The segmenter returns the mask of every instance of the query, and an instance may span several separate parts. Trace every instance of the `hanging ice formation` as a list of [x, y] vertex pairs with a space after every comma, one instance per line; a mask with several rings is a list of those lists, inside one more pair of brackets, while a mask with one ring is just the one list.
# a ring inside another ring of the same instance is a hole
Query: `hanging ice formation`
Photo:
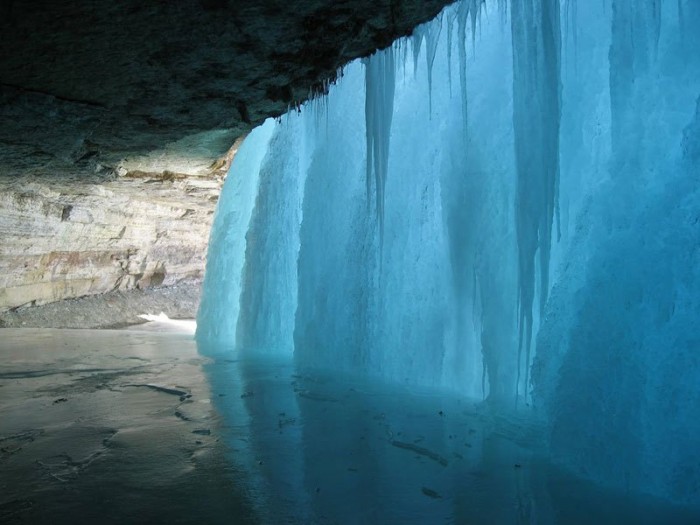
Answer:
[[442, 22], [443, 18], [441, 14], [435, 21], [417, 27], [414, 31], [412, 42], [414, 53], [414, 71], [417, 71], [417, 62], [421, 47], [422, 40], [425, 40], [426, 47], [425, 52], [427, 71], [429, 110], [432, 115], [432, 75], [433, 65], [435, 60], [439, 38], [442, 28]]
[[559, 0], [526, 0], [513, 2], [511, 16], [513, 47], [513, 113], [516, 171], [517, 178], [515, 207], [518, 250], [518, 307], [519, 344], [518, 370], [520, 370], [520, 352], [525, 346], [525, 386], [529, 384], [528, 377], [533, 321], [533, 304], [535, 296], [535, 271], [539, 267], [539, 313], [543, 312], [549, 287], [549, 269], [551, 250], [553, 220], [558, 204], [560, 101], [560, 25]]
[[[570, 0], [461, 0], [412, 37], [347, 68], [326, 99], [253, 131], [235, 158], [214, 219], [197, 339], [227, 343], [239, 350], [293, 355], [298, 364], [359, 371], [404, 383], [448, 388], [486, 402], [489, 411], [514, 411], [544, 421], [553, 458], [571, 469], [605, 484], [700, 504], [700, 229], [697, 222], [700, 203], [700, 1], [614, 0], [605, 3]], [[460, 96], [450, 96], [451, 72], [459, 71]], [[412, 44], [415, 60], [404, 59]]]
[[376, 214], [379, 226], [380, 250], [383, 244], [384, 220], [384, 200], [389, 158], [389, 145], [392, 119], [395, 84], [395, 68], [394, 49], [390, 48], [374, 55], [371, 59], [365, 60], [366, 73], [365, 78], [365, 117], [367, 152], [367, 173], [366, 192], [369, 205], [373, 192], [376, 198], [375, 203]]

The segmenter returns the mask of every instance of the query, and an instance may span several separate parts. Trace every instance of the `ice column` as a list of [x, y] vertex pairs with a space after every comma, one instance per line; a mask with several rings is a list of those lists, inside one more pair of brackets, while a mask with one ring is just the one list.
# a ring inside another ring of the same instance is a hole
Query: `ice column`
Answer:
[[[503, 3], [464, 0], [447, 8], [441, 21], [421, 29], [414, 42], [415, 70], [396, 83], [395, 47], [348, 66], [341, 81], [329, 91], [325, 118], [306, 109], [253, 132], [236, 157], [219, 204], [212, 235], [198, 337], [236, 342], [241, 350], [293, 352], [298, 365], [353, 370], [408, 384], [451, 388], [508, 418], [518, 398], [518, 417], [541, 416], [547, 427], [549, 453], [564, 466], [598, 482], [687, 502], [700, 502], [700, 361], [698, 357], [700, 306], [700, 190], [700, 114], [700, 5], [698, 1], [617, 0], [606, 2], [511, 0], [509, 28], [499, 16], [478, 17], [481, 9]], [[560, 56], [560, 19], [579, 29], [577, 54], [569, 46]], [[459, 69], [461, 96], [450, 97], [447, 79], [453, 66]], [[568, 216], [561, 242], [557, 242], [559, 193]], [[477, 50], [467, 54], [470, 37]]]
[[294, 114], [287, 117], [277, 126], [269, 145], [269, 151], [260, 168], [258, 192], [246, 237], [245, 263], [242, 274], [242, 285], [236, 342], [239, 347], [260, 352], [289, 354], [294, 350], [292, 337], [297, 300], [297, 275], [295, 263], [299, 249], [299, 232], [301, 220], [301, 203], [306, 172], [305, 137], [307, 120], [319, 127], [315, 115], [308, 111], [303, 115]]
[[457, 8], [459, 63], [460, 89], [461, 92], [463, 119], [466, 132], [468, 124], [467, 74], [466, 34], [468, 20], [471, 27], [472, 43], [472, 47], [474, 47], [476, 36], [476, 30], [477, 22], [482, 8], [485, 4], [485, 0], [464, 0], [459, 3]]
[[201, 303], [198, 315], [197, 337], [201, 340], [220, 341], [233, 344], [235, 342], [242, 285], [241, 280], [244, 263], [248, 228], [257, 196], [260, 168], [274, 130], [274, 122], [270, 120], [251, 132], [238, 151], [221, 194], [212, 226], [209, 245], [215, 248], [208, 251], [206, 270]]
[[435, 20], [415, 28], [412, 41], [414, 50], [414, 70], [417, 70], [417, 59], [421, 45], [421, 41], [425, 39], [426, 48], [425, 52], [427, 65], [428, 95], [429, 99], [429, 111], [432, 115], [432, 93], [433, 89], [432, 80], [433, 67], [435, 60], [439, 39], [443, 23], [443, 16], [441, 15]]
[[350, 368], [363, 368], [366, 356], [370, 353], [367, 321], [374, 313], [370, 306], [373, 294], [370, 277], [377, 252], [376, 245], [378, 224], [375, 216], [368, 213], [368, 198], [366, 185], [367, 179], [365, 118], [363, 90], [367, 73], [359, 63], [353, 63], [346, 68], [341, 81], [332, 88], [328, 96], [328, 127], [324, 123], [316, 132], [307, 150], [308, 161], [303, 196], [303, 220], [299, 230], [300, 246], [298, 256], [292, 263], [297, 271], [297, 305], [294, 330], [295, 358], [300, 365], [331, 366], [337, 369]]
[[383, 244], [385, 191], [389, 160], [389, 147], [394, 104], [395, 80], [395, 67], [394, 49], [391, 47], [383, 51], [378, 52], [365, 62], [366, 71], [365, 76], [365, 107], [367, 158], [367, 180], [366, 184], [368, 205], [371, 201], [372, 185], [374, 188], [376, 214], [379, 226], [380, 242], [380, 251]]
[[[560, 263], [537, 338], [537, 357], [533, 369], [534, 405], [546, 415], [551, 457], [577, 474], [625, 491], [641, 492], [696, 505], [700, 502], [700, 403], [698, 345], [700, 334], [700, 232], [697, 217], [700, 206], [696, 107], [700, 86], [700, 57], [696, 52], [700, 15], [695, 2], [671, 2], [615, 0], [605, 6], [579, 2], [578, 23], [587, 23], [579, 38], [579, 72], [569, 76], [563, 94], [567, 125], [563, 128], [562, 157], [568, 159], [561, 186], [576, 203], [567, 251], [558, 255]], [[571, 174], [580, 179], [575, 186], [579, 194], [572, 193]]]
[[519, 349], [525, 348], [525, 383], [527, 387], [533, 324], [533, 303], [538, 292], [540, 312], [544, 307], [549, 289], [549, 268], [552, 238], [552, 226], [558, 202], [560, 102], [560, 17], [558, 0], [524, 0], [511, 3], [511, 22], [513, 46], [513, 119], [515, 134], [515, 150], [517, 169], [516, 210], [516, 223], [519, 265]]
[[636, 146], [645, 127], [641, 121], [646, 116], [634, 109], [643, 93], [639, 92], [642, 78], [647, 74], [657, 54], [660, 34], [661, 14], [661, 0], [652, 0], [641, 2], [634, 0], [612, 0], [612, 39], [609, 56], [610, 60], [610, 90], [612, 121], [612, 144], [619, 164], [636, 161], [638, 151]]

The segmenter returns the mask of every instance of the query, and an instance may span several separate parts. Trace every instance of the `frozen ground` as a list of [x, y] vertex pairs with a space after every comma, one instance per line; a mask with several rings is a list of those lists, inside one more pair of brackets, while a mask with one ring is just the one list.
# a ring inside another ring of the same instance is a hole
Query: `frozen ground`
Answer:
[[210, 390], [201, 365], [207, 360], [199, 356], [189, 335], [120, 331], [2, 329], [0, 338], [0, 523], [195, 523], [220, 523], [228, 515], [245, 524], [251, 513], [243, 495], [234, 485], [224, 450], [214, 429], [216, 417], [209, 400]]
[[140, 330], [0, 329], [0, 522], [15, 523], [330, 523], [613, 524], [699, 524], [700, 513], [672, 507], [651, 499], [604, 492], [550, 467], [542, 458], [540, 430], [515, 415], [508, 418], [488, 417], [473, 403], [428, 390], [415, 390], [299, 369], [287, 360], [251, 359], [220, 348], [197, 348], [191, 337], [192, 326], [161, 322], [140, 327], [154, 330], [180, 328], [173, 333]]

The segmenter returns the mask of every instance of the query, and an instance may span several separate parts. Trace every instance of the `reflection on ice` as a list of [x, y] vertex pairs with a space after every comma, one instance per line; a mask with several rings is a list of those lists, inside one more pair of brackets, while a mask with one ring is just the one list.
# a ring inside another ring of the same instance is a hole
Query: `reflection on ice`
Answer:
[[476, 403], [436, 390], [391, 386], [375, 381], [304, 369], [286, 359], [252, 358], [224, 349], [196, 348], [190, 335], [125, 331], [29, 330], [4, 329], [0, 336], [0, 523], [80, 523], [363, 524], [628, 524], [700, 524], [700, 510], [674, 508], [649, 498], [636, 498], [603, 490], [553, 469], [542, 457], [542, 428], [517, 413], [495, 416]]
[[551, 467], [544, 458], [542, 428], [517, 413], [497, 417], [482, 409], [481, 403], [464, 400], [437, 390], [392, 386], [369, 379], [301, 369], [285, 358], [260, 358], [199, 347], [201, 351], [214, 359], [204, 367], [212, 388], [212, 398], [234, 469], [239, 471], [263, 523], [492, 523], [541, 524], [698, 523], [700, 513], [668, 507], [660, 502], [611, 493], [579, 481]]
[[216, 524], [245, 523], [256, 523], [245, 497], [230, 475], [219, 438], [210, 429], [215, 413], [210, 401], [209, 385], [191, 335], [120, 330], [0, 329], [0, 523], [71, 525], [77, 523], [121, 524], [152, 523], [184, 524], [199, 523]]

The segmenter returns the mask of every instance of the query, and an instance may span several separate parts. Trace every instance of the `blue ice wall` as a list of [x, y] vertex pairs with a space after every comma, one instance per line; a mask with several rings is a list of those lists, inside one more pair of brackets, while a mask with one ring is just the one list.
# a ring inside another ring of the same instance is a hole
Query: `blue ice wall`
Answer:
[[329, 95], [253, 131], [235, 158], [214, 221], [197, 338], [233, 344], [243, 351], [293, 355], [299, 365], [354, 370], [404, 383], [439, 386], [482, 400], [493, 413], [520, 411], [545, 423], [552, 457], [576, 473], [614, 487], [700, 504], [700, 52], [700, 3], [695, 0], [612, 0], [605, 3], [569, 0], [462, 0], [391, 48], [349, 65]]
[[537, 355], [533, 368], [534, 398], [549, 422], [552, 455], [560, 462], [580, 473], [616, 487], [660, 495], [678, 501], [700, 502], [700, 224], [699, 162], [693, 144], [697, 139], [698, 55], [691, 50], [699, 49], [700, 3], [643, 2], [615, 0], [607, 9], [578, 4], [578, 47], [575, 62], [563, 61], [562, 198], [568, 201], [569, 238], [560, 244], [558, 269], [537, 338]]

